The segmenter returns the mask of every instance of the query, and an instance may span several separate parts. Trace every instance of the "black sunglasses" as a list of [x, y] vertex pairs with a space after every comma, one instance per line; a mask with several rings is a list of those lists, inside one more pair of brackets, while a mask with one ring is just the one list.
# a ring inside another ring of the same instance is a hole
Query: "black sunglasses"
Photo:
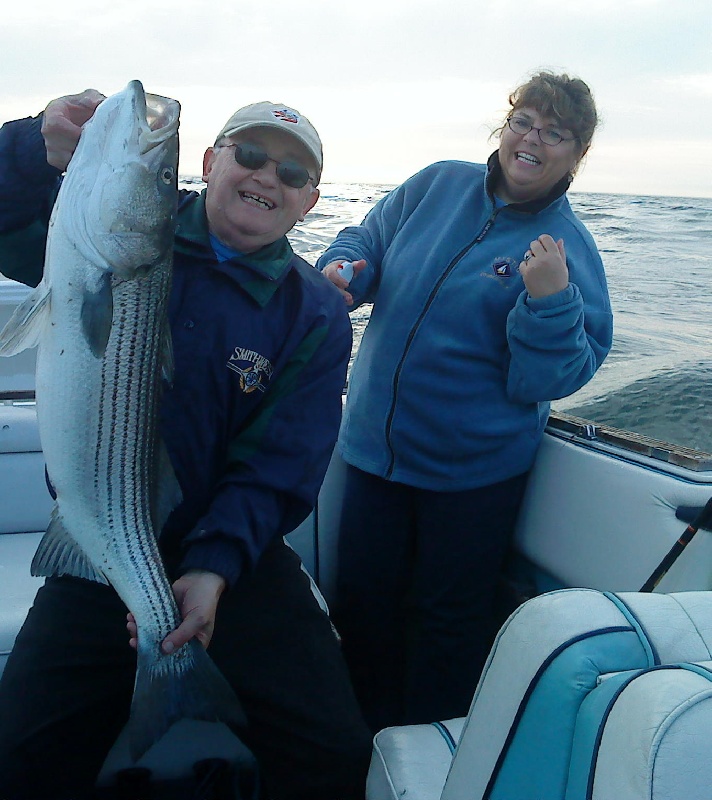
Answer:
[[249, 143], [237, 143], [222, 146], [234, 148], [234, 158], [238, 165], [250, 170], [259, 170], [269, 161], [276, 163], [276, 173], [281, 182], [289, 187], [297, 189], [303, 188], [309, 180], [315, 185], [315, 179], [310, 176], [308, 170], [300, 164], [294, 161], [287, 161], [279, 162], [271, 158], [261, 146]]

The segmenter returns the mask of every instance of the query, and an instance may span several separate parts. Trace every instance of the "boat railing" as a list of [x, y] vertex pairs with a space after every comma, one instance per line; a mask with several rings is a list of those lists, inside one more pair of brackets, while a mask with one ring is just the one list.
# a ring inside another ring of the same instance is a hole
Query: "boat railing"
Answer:
[[641, 434], [588, 420], [561, 412], [552, 412], [548, 420], [547, 433], [562, 439], [571, 440], [588, 447], [610, 454], [615, 454], [616, 448], [626, 450], [626, 456], [633, 459], [638, 458], [643, 464], [647, 459], [656, 462], [656, 468], [660, 469], [666, 466], [674, 472], [677, 467], [697, 473], [712, 472], [712, 454], [684, 446], [660, 440]]

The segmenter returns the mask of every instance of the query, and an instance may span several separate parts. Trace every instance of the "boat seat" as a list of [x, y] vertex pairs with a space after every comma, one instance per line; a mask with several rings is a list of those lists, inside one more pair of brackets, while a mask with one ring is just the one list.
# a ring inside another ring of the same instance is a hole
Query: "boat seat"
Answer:
[[712, 661], [660, 666], [649, 669], [619, 673], [604, 680], [585, 699], [578, 714], [568, 774], [565, 800], [674, 800], [709, 800], [712, 777], [709, 737], [712, 732]]
[[45, 463], [40, 444], [34, 404], [0, 404], [0, 465], [3, 480], [0, 484], [0, 534], [30, 533], [45, 532], [53, 505], [45, 479]]
[[3, 671], [16, 636], [42, 580], [30, 575], [31, 559], [48, 524], [53, 503], [46, 485], [44, 469], [44, 459], [41, 451], [34, 404], [0, 402], [0, 529], [0, 586], [2, 590], [2, 603], [0, 607], [0, 676]]
[[[501, 628], [491, 651], [466, 718], [441, 723], [389, 728], [376, 735], [368, 781], [367, 800], [389, 800], [406, 796], [411, 800], [583, 800], [591, 795], [567, 794], [574, 742], [580, 754], [588, 698], [611, 690], [616, 680], [629, 681], [621, 697], [631, 697], [643, 684], [654, 691], [669, 682], [681, 684], [677, 693], [684, 694], [690, 681], [704, 678], [688, 668], [667, 669], [664, 678], [656, 676], [661, 666], [712, 660], [712, 591], [670, 594], [608, 593], [585, 589], [564, 589], [536, 597], [519, 607]], [[638, 741], [650, 730], [649, 720], [632, 716], [626, 723], [637, 731]], [[672, 695], [648, 700], [648, 706], [658, 708], [672, 701]], [[609, 731], [613, 718], [605, 725], [609, 742], [623, 735]], [[712, 707], [708, 702], [705, 723], [712, 731]], [[599, 761], [595, 780], [606, 785]], [[601, 800], [623, 796], [616, 792], [600, 795]], [[694, 787], [679, 797], [694, 796]], [[590, 758], [585, 780], [591, 780]], [[641, 799], [650, 795], [625, 795]], [[653, 677], [638, 678], [645, 671]], [[579, 753], [577, 763], [586, 762]]]

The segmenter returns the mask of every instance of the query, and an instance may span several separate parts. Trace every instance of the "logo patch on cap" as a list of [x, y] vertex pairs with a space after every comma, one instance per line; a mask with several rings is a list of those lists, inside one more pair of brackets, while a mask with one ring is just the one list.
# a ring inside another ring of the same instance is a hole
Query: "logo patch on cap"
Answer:
[[278, 119], [287, 122], [298, 124], [299, 118], [297, 114], [293, 110], [286, 108], [278, 109], [272, 111], [273, 115]]

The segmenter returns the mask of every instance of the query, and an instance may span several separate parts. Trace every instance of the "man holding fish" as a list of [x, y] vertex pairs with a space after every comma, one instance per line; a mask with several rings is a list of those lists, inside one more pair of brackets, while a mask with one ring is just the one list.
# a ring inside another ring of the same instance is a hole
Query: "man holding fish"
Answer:
[[[175, 144], [160, 132], [177, 123], [176, 101], [146, 96], [138, 81], [108, 100], [94, 89], [53, 101], [39, 117], [8, 123], [0, 130], [0, 263], [6, 276], [38, 287], [0, 337], [0, 355], [38, 344], [38, 415], [49, 480], [57, 494], [57, 508], [33, 563], [33, 574], [46, 575], [0, 681], [0, 798], [88, 798], [106, 755], [131, 712], [132, 751], [138, 758], [177, 717], [221, 718], [232, 724], [259, 760], [270, 799], [346, 800], [363, 796], [371, 737], [360, 715], [330, 622], [317, 603], [297, 557], [282, 540], [312, 509], [338, 432], [342, 393], [351, 344], [351, 326], [338, 291], [292, 251], [285, 235], [316, 204], [322, 163], [321, 141], [311, 123], [294, 109], [266, 102], [244, 107], [231, 116], [203, 157], [204, 192], [179, 192], [174, 240], [163, 222], [174, 216], [167, 204], [175, 184]], [[166, 309], [135, 326], [143, 290], [160, 264], [165, 268]], [[142, 389], [139, 353], [165, 378], [161, 395]], [[181, 692], [173, 678], [164, 686], [157, 682], [172, 669], [199, 674], [194, 692]], [[133, 425], [133, 394], [147, 392], [139, 413], [156, 418], [155, 427]], [[68, 262], [86, 249], [90, 279]], [[227, 682], [217, 675], [195, 641], [205, 647]], [[129, 102], [140, 124], [123, 122]], [[177, 602], [165, 597], [166, 573]], [[124, 301], [136, 283], [139, 300]], [[62, 171], [67, 172], [50, 220]], [[68, 404], [69, 426], [57, 409]], [[149, 153], [166, 150], [147, 167]], [[191, 704], [204, 688], [209, 699]], [[160, 707], [171, 691], [170, 710]]]

